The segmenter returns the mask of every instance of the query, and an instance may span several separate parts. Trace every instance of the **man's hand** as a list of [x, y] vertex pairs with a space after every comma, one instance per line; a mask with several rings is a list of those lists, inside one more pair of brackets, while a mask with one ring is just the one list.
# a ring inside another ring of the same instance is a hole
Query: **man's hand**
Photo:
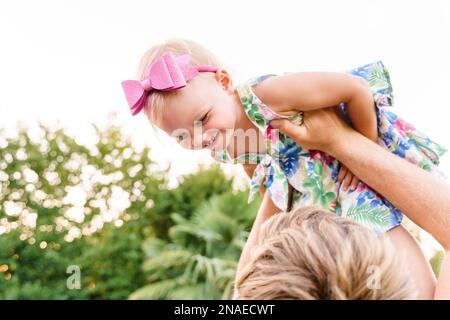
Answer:
[[299, 126], [295, 125], [286, 119], [277, 119], [270, 122], [271, 126], [279, 130], [284, 134], [289, 136], [301, 146], [308, 149], [315, 150], [320, 150], [332, 155], [334, 151], [342, 145], [344, 147], [345, 142], [348, 135], [354, 135], [356, 132], [347, 125], [340, 115], [340, 111], [335, 107], [329, 107], [331, 108], [320, 109], [304, 112], [303, 119], [303, 124]]
[[[340, 111], [335, 107], [313, 110], [304, 113], [302, 126], [297, 126], [288, 120], [284, 119], [279, 119], [271, 121], [271, 126], [279, 130], [284, 134], [289, 136], [293, 139], [300, 145], [308, 149], [319, 149], [332, 155], [333, 149], [345, 147], [344, 145], [348, 134], [354, 134], [354, 132], [343, 120], [339, 113]], [[338, 180], [342, 185], [343, 190], [346, 191], [350, 187], [351, 190], [355, 190], [360, 180], [345, 166], [341, 163], [341, 168], [338, 175]]]
[[347, 191], [349, 187], [351, 191], [357, 190], [356, 189], [356, 188], [360, 181], [349, 169], [342, 164], [340, 164], [340, 168], [337, 180], [342, 184], [342, 190]]

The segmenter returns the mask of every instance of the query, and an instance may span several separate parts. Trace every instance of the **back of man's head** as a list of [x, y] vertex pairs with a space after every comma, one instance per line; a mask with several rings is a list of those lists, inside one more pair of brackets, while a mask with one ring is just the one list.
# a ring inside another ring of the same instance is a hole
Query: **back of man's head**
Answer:
[[404, 263], [385, 236], [377, 236], [370, 230], [357, 223], [313, 207], [306, 207], [289, 212], [276, 214], [263, 224], [260, 231], [259, 244], [251, 261], [238, 276], [236, 287], [238, 299], [412, 299], [415, 295], [414, 287], [408, 276]]

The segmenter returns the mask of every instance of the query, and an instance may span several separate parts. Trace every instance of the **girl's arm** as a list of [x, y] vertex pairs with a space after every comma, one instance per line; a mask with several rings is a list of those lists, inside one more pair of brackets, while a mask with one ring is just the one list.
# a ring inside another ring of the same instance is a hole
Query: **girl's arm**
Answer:
[[[378, 139], [377, 124], [376, 113], [372, 93], [368, 82], [364, 79], [360, 77], [345, 73], [329, 72], [298, 72], [269, 78], [254, 87], [255, 94], [265, 103], [271, 107], [276, 113], [287, 115], [292, 115], [292, 110], [303, 111], [307, 111], [329, 107], [335, 107], [343, 102], [347, 104], [347, 110], [352, 122], [353, 128], [374, 142]], [[343, 190], [345, 191], [349, 188], [355, 190], [360, 180], [342, 164], [337, 179], [341, 184]]]
[[376, 141], [377, 137], [377, 123], [374, 102], [370, 87], [367, 81], [360, 77], [345, 73], [333, 72], [298, 72], [272, 77], [260, 83], [253, 88], [255, 93], [264, 103], [268, 105], [276, 112], [282, 114], [290, 114], [291, 110], [307, 111], [329, 107], [337, 106], [344, 101], [347, 105], [347, 109], [355, 130], [356, 130], [371, 140]]

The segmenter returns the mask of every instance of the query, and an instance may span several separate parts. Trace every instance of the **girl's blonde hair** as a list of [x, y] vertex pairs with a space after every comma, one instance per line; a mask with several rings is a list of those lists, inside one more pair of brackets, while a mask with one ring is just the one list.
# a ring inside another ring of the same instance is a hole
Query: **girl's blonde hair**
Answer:
[[252, 260], [237, 278], [236, 289], [238, 299], [361, 299], [367, 300], [380, 299], [411, 299], [415, 297], [415, 291], [406, 271], [404, 260], [399, 258], [387, 237], [383, 236], [378, 237], [370, 230], [356, 223], [314, 207], [307, 207], [275, 215], [262, 225], [260, 236], [260, 244]]
[[[173, 38], [152, 47], [144, 54], [140, 61], [137, 74], [137, 78], [142, 81], [147, 78], [150, 66], [167, 51], [171, 52], [176, 56], [187, 54], [191, 55], [190, 65], [194, 66], [207, 65], [218, 68], [223, 68], [218, 58], [202, 45], [190, 40], [177, 38]], [[152, 98], [148, 99], [144, 107], [144, 112], [155, 130], [155, 127], [150, 119], [155, 119], [155, 122], [159, 122], [162, 118], [162, 116], [165, 106], [166, 99], [171, 96], [176, 95], [178, 90], [164, 92], [160, 91], [151, 91]], [[211, 73], [201, 72], [198, 77], [211, 77]]]

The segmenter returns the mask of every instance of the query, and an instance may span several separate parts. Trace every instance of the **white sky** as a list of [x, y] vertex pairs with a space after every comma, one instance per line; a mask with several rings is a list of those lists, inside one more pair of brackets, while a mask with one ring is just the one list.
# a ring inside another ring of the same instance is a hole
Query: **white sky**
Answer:
[[[89, 123], [105, 124], [109, 112], [118, 112], [119, 121], [137, 144], [152, 143], [155, 157], [161, 161], [173, 161], [173, 176], [194, 170], [198, 161], [209, 161], [208, 153], [183, 150], [167, 139], [153, 143], [154, 137], [143, 115], [134, 118], [130, 116], [120, 84], [122, 80], [134, 78], [139, 58], [151, 46], [172, 37], [184, 37], [200, 42], [216, 54], [226, 65], [237, 83], [257, 74], [291, 71], [340, 71], [382, 59], [390, 71], [395, 93], [396, 112], [437, 141], [450, 148], [449, 118], [450, 30], [450, 1], [445, 1], [238, 1], [234, 0], [220, 1], [55, 1], [43, 0], [39, 1], [2, 1], [0, 5], [0, 126], [13, 130], [18, 122], [33, 123], [36, 118], [53, 125], [57, 120], [82, 142], [88, 143], [92, 138]], [[447, 154], [442, 161], [442, 169], [450, 175], [450, 158]]]
[[[0, 127], [15, 128], [17, 120], [31, 121], [37, 118], [50, 124], [58, 121], [86, 142], [90, 139], [89, 123], [104, 124], [109, 112], [118, 112], [119, 120], [134, 137], [135, 141], [152, 142], [152, 132], [143, 116], [131, 118], [120, 84], [122, 80], [133, 78], [141, 55], [152, 45], [171, 37], [184, 37], [200, 42], [215, 52], [228, 67], [236, 83], [258, 74], [289, 71], [318, 70], [339, 71], [382, 59], [390, 71], [395, 92], [396, 111], [436, 140], [450, 147], [450, 136], [448, 128], [449, 104], [447, 96], [450, 70], [450, 2], [444, 1], [216, 1], [45, 1], [3, 1], [0, 7]], [[172, 161], [175, 174], [191, 171], [199, 159], [207, 162], [208, 156], [203, 152], [194, 152], [182, 150], [169, 141], [169, 145], [161, 146], [160, 142], [155, 145], [155, 157]], [[450, 161], [448, 156], [443, 159], [443, 169], [450, 174]]]

